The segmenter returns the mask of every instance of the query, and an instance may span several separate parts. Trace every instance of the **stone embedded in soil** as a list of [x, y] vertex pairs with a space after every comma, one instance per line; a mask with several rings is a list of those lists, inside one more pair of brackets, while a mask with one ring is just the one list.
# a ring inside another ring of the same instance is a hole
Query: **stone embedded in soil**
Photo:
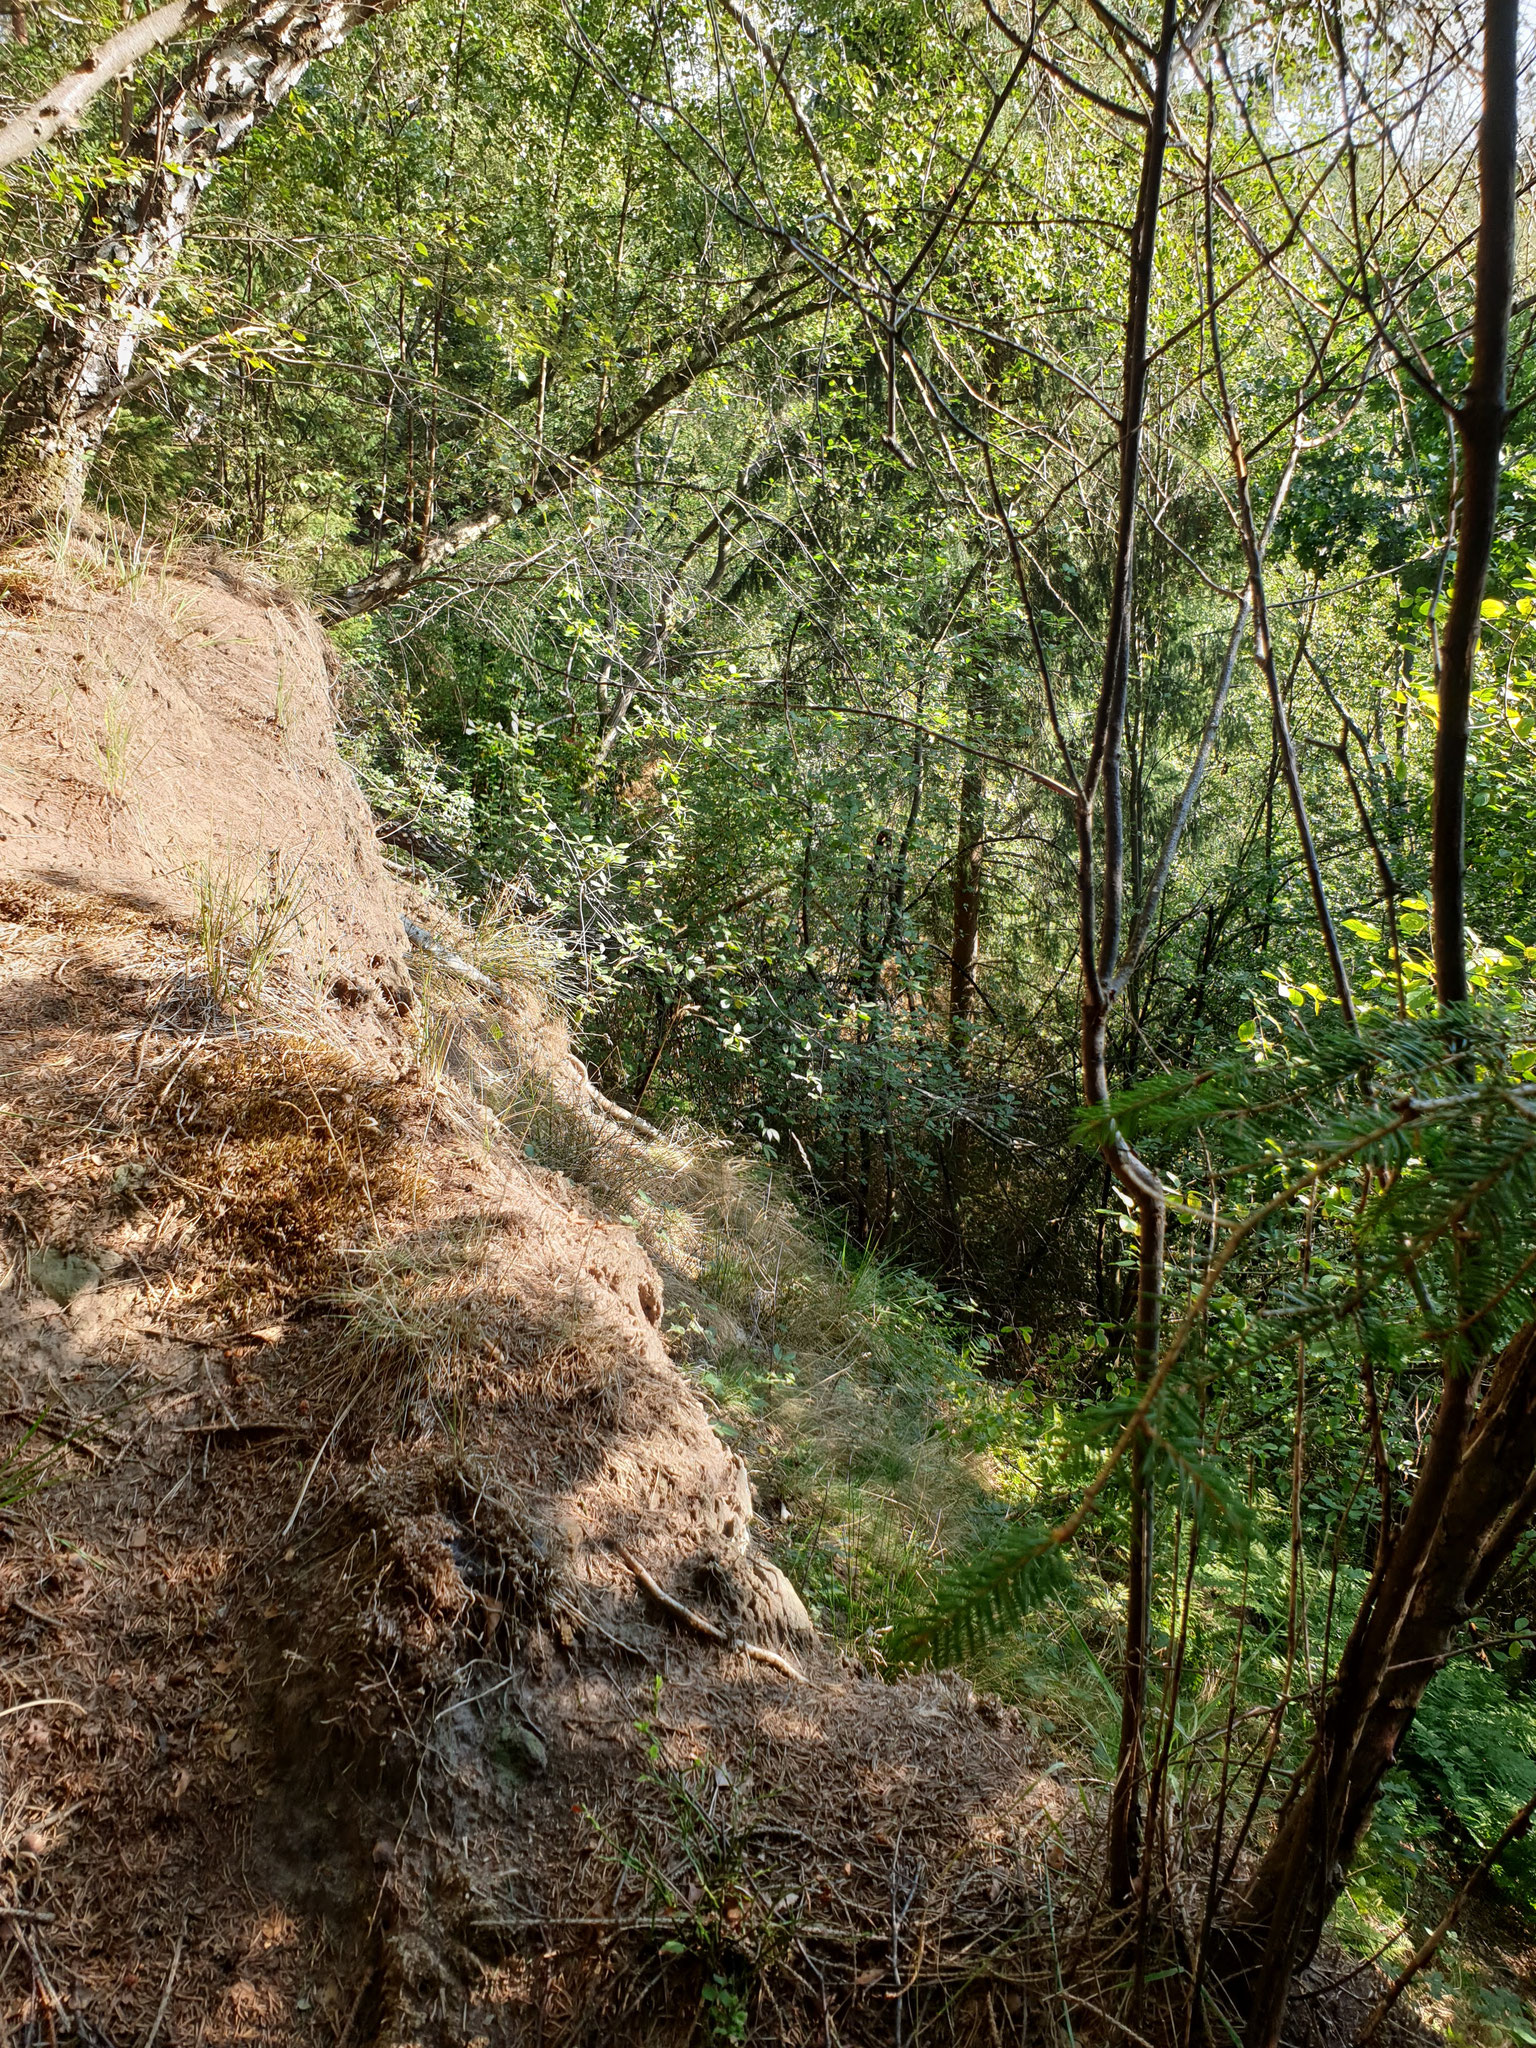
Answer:
[[27, 1255], [27, 1271], [30, 1282], [60, 1306], [66, 1306], [76, 1297], [98, 1286], [105, 1275], [105, 1265], [78, 1254], [61, 1252], [45, 1246]]
[[543, 1772], [548, 1765], [547, 1749], [543, 1738], [524, 1717], [514, 1711], [507, 1714], [498, 1729], [490, 1750], [492, 1762], [517, 1782], [523, 1782]]

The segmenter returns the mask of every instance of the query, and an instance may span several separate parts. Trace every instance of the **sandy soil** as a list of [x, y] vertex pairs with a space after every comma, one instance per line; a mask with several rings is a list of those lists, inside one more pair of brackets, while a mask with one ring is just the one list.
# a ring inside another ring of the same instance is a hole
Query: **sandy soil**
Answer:
[[346, 999], [353, 1009], [405, 999], [409, 982], [397, 894], [382, 860], [369, 814], [336, 747], [329, 650], [317, 622], [291, 600], [211, 556], [150, 565], [125, 590], [116, 569], [95, 550], [80, 548], [64, 568], [42, 559], [6, 571], [0, 606], [0, 870], [188, 923], [215, 884], [256, 905], [277, 885], [296, 899], [279, 939], [286, 968], [321, 994]]

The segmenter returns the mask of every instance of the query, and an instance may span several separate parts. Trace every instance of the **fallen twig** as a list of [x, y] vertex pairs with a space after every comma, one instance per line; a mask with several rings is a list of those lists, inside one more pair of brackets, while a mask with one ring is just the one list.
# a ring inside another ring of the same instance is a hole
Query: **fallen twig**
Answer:
[[177, 1936], [170, 1965], [157, 2011], [145, 2042], [145, 2048], [153, 2048], [165, 2018], [182, 1954], [184, 1939], [184, 1932]]
[[617, 1554], [649, 1596], [670, 1615], [701, 1636], [725, 1648], [737, 1648], [749, 1658], [777, 1670], [795, 1682], [803, 1684], [808, 1682], [805, 1676], [790, 1660], [779, 1653], [759, 1645], [736, 1640], [727, 1631], [665, 1591], [648, 1571], [621, 1547], [616, 1546]]
[[30, 1605], [18, 1597], [12, 1594], [6, 1611], [14, 1609], [34, 1620], [53, 1629], [62, 1629], [66, 1626], [58, 1617], [47, 1613]]

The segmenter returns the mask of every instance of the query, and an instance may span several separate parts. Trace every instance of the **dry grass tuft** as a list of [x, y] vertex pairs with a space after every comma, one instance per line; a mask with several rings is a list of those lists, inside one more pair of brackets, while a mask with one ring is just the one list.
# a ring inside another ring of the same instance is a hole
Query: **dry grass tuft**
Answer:
[[324, 1295], [345, 1271], [344, 1253], [409, 1186], [407, 1092], [327, 1046], [278, 1037], [176, 1047], [168, 1064], [146, 1070], [123, 1109], [137, 1111], [154, 1133], [157, 1176], [196, 1198], [194, 1228], [204, 1245], [204, 1305], [257, 1290], [291, 1301]]
[[100, 731], [93, 746], [96, 764], [108, 795], [120, 803], [126, 799], [145, 750], [139, 743], [137, 718], [129, 702], [129, 683], [123, 682], [110, 691], [102, 712]]
[[569, 1033], [566, 1020], [560, 946], [543, 926], [520, 917], [512, 907], [512, 892], [504, 889], [470, 925], [450, 919], [440, 905], [418, 898], [416, 909], [445, 951], [465, 962], [499, 990], [499, 1000], [488, 1001], [486, 988], [422, 951], [412, 955], [418, 1002], [418, 1058], [430, 1078], [451, 1083], [503, 1121], [527, 1089], [537, 1090], [569, 1060]]
[[328, 1298], [343, 1320], [333, 1359], [341, 1399], [347, 1406], [365, 1396], [373, 1412], [400, 1427], [425, 1403], [450, 1418], [463, 1395], [466, 1367], [486, 1354], [493, 1309], [486, 1297], [489, 1226], [480, 1219], [458, 1219], [435, 1231], [365, 1245], [347, 1254], [347, 1276]]
[[210, 993], [219, 1011], [239, 1013], [258, 1008], [271, 974], [293, 942], [301, 936], [305, 890], [300, 859], [284, 865], [276, 852], [269, 854], [265, 875], [239, 869], [231, 860], [203, 862], [195, 875], [197, 904], [195, 930]]

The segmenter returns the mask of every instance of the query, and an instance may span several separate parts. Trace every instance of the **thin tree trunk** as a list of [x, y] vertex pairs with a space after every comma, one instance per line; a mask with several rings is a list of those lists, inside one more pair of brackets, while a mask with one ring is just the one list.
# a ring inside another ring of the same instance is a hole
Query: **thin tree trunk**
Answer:
[[[1164, 0], [1152, 71], [1152, 102], [1145, 124], [1140, 183], [1132, 235], [1122, 367], [1114, 557], [1101, 678], [1088, 761], [1080, 777], [1060, 717], [1043, 641], [1037, 630], [1024, 558], [987, 456], [987, 473], [994, 515], [1003, 530], [1032, 640], [1058, 751], [1071, 786], [1055, 785], [1072, 803], [1075, 830], [1080, 964], [1082, 1089], [1085, 1105], [1102, 1108], [1110, 1098], [1108, 1023], [1156, 917], [1156, 901], [1144, 902], [1122, 959], [1124, 896], [1124, 827], [1121, 770], [1134, 616], [1134, 578], [1142, 445], [1149, 371], [1148, 336], [1169, 117], [1169, 87], [1177, 26], [1174, 0]], [[1131, 1902], [1138, 1872], [1152, 1561], [1151, 1499], [1143, 1440], [1130, 1459], [1132, 1507], [1120, 1742], [1110, 1801], [1108, 1859], [1111, 1901], [1121, 1907]], [[1155, 1370], [1160, 1330], [1166, 1226], [1165, 1198], [1160, 1180], [1112, 1124], [1101, 1151], [1106, 1167], [1131, 1198], [1138, 1218], [1136, 1369], [1143, 1381]], [[1158, 865], [1153, 888], [1159, 898], [1211, 756], [1204, 742], [1169, 831], [1172, 845]], [[1103, 795], [1102, 848], [1095, 847], [1095, 810]], [[1218, 691], [1223, 698], [1230, 676], [1230, 659]]]
[[[1264, 547], [1253, 512], [1247, 455], [1227, 382], [1221, 339], [1214, 262], [1212, 222], [1213, 206], [1211, 144], [1208, 127], [1204, 230], [1204, 255], [1213, 365], [1236, 487], [1237, 522], [1246, 567], [1254, 637], [1254, 655], [1269, 697], [1275, 738], [1315, 912], [1344, 1020], [1352, 1030], [1358, 1025], [1356, 1005], [1330, 905], [1301, 782], [1298, 757], [1279, 680], [1269, 620], [1264, 565]], [[1208, 98], [1208, 112], [1214, 113], [1214, 94]]]
[[[982, 894], [986, 782], [986, 763], [974, 755], [966, 755], [962, 769], [953, 885], [948, 1014], [948, 1048], [958, 1074], [963, 1074], [976, 1000]], [[964, 1269], [965, 1255], [962, 1203], [971, 1157], [971, 1129], [963, 1098], [958, 1101], [939, 1151], [942, 1182], [941, 1263], [957, 1281]], [[974, 703], [967, 727], [975, 730]]]
[[[1080, 938], [1084, 984], [1082, 1026], [1084, 1102], [1097, 1107], [1110, 1099], [1107, 1036], [1109, 1012], [1123, 983], [1118, 981], [1124, 883], [1123, 818], [1120, 773], [1133, 630], [1135, 548], [1148, 368], [1147, 342], [1168, 123], [1168, 98], [1176, 19], [1173, 0], [1164, 1], [1133, 236], [1123, 368], [1115, 561], [1098, 710], [1078, 818]], [[1153, 1543], [1152, 1502], [1143, 1440], [1131, 1460], [1131, 1529], [1120, 1735], [1109, 1817], [1108, 1865], [1111, 1902], [1123, 1906], [1131, 1900], [1138, 1871]], [[1144, 1381], [1156, 1365], [1161, 1314], [1167, 1209], [1160, 1181], [1116, 1130], [1104, 1148], [1105, 1161], [1132, 1199], [1138, 1216], [1137, 1375]], [[1095, 931], [1091, 803], [1103, 783], [1102, 902]]]
[[1475, 661], [1499, 498], [1500, 460], [1508, 416], [1506, 398], [1509, 328], [1514, 279], [1517, 160], [1517, 0], [1485, 0], [1483, 106], [1479, 136], [1480, 208], [1471, 378], [1455, 421], [1463, 474], [1453, 589], [1441, 645], [1432, 812], [1431, 885], [1434, 960], [1440, 1002], [1449, 1008], [1465, 1003], [1468, 996], [1464, 891], [1466, 779]]
[[[1527, 1324], [1487, 1371], [1453, 1338], [1445, 1348], [1440, 1399], [1424, 1458], [1401, 1527], [1382, 1543], [1379, 1566], [1344, 1646], [1312, 1753], [1292, 1789], [1273, 1839], [1219, 1933], [1223, 1976], [1248, 2013], [1247, 2048], [1275, 2048], [1295, 1970], [1314, 1953], [1390, 1766], [1429, 1682], [1451, 1652], [1456, 1636], [1536, 1512], [1536, 1324]], [[1463, 845], [1466, 766], [1477, 637], [1497, 511], [1513, 269], [1516, 109], [1517, 0], [1485, 0], [1483, 106], [1479, 143], [1480, 211], [1471, 381], [1456, 420], [1465, 471], [1455, 584], [1442, 642], [1433, 809], [1432, 898], [1437, 986], [1443, 1011], [1454, 1013], [1467, 999]]]
[[1389, 949], [1394, 968], [1397, 1008], [1400, 1020], [1406, 1020], [1407, 1008], [1397, 907], [1400, 886], [1373, 821], [1366, 797], [1354, 772], [1349, 753], [1350, 724], [1345, 721], [1335, 752], [1363, 834], [1375, 864], [1382, 893]]
[[646, 1049], [631, 1092], [630, 1108], [639, 1110], [665, 1051], [672, 1032], [686, 1010], [686, 986], [684, 982], [669, 996], [658, 990], [656, 997], [656, 1037], [654, 1046]]
[[926, 789], [926, 750], [924, 733], [920, 724], [915, 733], [911, 781], [907, 814], [894, 859], [886, 919], [879, 946], [879, 970], [899, 950], [904, 950], [906, 937], [903, 927], [909, 878], [911, 849]]
[[962, 1055], [975, 1005], [982, 896], [983, 842], [985, 820], [986, 764], [974, 755], [967, 755], [962, 769], [953, 892], [949, 1006], [949, 1041], [952, 1054]]
[[1314, 839], [1301, 781], [1297, 753], [1280, 685], [1269, 626], [1264, 572], [1251, 511], [1245, 458], [1234, 419], [1228, 413], [1229, 429], [1237, 482], [1237, 494], [1253, 615], [1254, 651], [1270, 702], [1275, 741], [1318, 925], [1345, 1023], [1353, 1030], [1358, 1024], [1357, 1010]]

